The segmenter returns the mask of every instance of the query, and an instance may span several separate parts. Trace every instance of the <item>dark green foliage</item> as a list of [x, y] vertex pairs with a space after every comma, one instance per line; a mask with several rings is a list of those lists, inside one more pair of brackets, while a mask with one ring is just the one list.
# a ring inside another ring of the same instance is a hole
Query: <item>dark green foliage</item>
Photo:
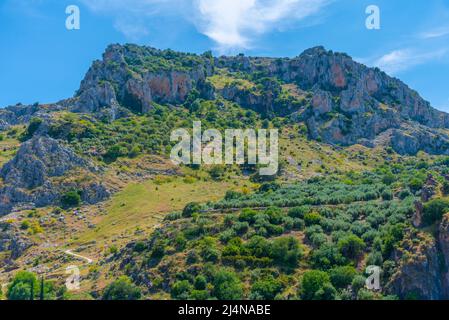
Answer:
[[216, 180], [220, 180], [222, 177], [224, 173], [224, 168], [223, 166], [215, 165], [217, 166], [213, 166], [209, 171], [210, 176], [214, 179]]
[[53, 300], [57, 298], [57, 294], [55, 285], [49, 281], [45, 281], [44, 278], [38, 279], [35, 274], [27, 271], [19, 271], [15, 276], [12, 281], [8, 286], [6, 296], [8, 300], [33, 300], [37, 299], [44, 300]]
[[195, 278], [194, 286], [196, 290], [205, 290], [207, 285], [207, 281], [205, 277], [201, 275], [200, 275]]
[[10, 300], [33, 300], [36, 298], [39, 291], [39, 284], [36, 275], [30, 272], [24, 271], [19, 271], [16, 275], [12, 281], [8, 286], [6, 297]]
[[342, 289], [348, 287], [352, 282], [354, 278], [357, 274], [357, 270], [354, 267], [350, 266], [340, 266], [342, 267], [337, 267], [329, 271], [331, 281], [335, 288]]
[[293, 218], [304, 218], [305, 215], [310, 212], [310, 207], [308, 206], [299, 206], [301, 207], [296, 207], [291, 209], [288, 211], [288, 215]]
[[201, 206], [197, 203], [188, 203], [183, 210], [182, 215], [184, 217], [191, 217], [193, 214], [198, 213], [200, 212], [201, 208]]
[[281, 292], [283, 288], [283, 284], [280, 280], [276, 279], [272, 276], [259, 280], [254, 283], [251, 288], [250, 299], [257, 300], [273, 300]]
[[449, 182], [448, 180], [444, 180], [443, 184], [442, 185], [441, 190], [444, 196], [445, 194], [445, 196], [449, 195]]
[[424, 205], [423, 220], [426, 225], [431, 225], [437, 221], [441, 220], [444, 214], [448, 212], [449, 212], [449, 200], [443, 199], [435, 199]]
[[350, 235], [338, 241], [338, 246], [340, 251], [343, 256], [351, 260], [354, 260], [359, 258], [365, 248], [365, 244], [363, 240], [358, 237], [354, 235]]
[[78, 207], [81, 203], [81, 199], [80, 192], [76, 191], [70, 191], [66, 193], [61, 197], [61, 202], [63, 206], [64, 207], [68, 208], [73, 207]]
[[213, 284], [214, 288], [213, 290], [214, 296], [220, 300], [238, 300], [243, 298], [243, 286], [240, 280], [236, 274], [232, 271], [227, 269], [219, 269], [214, 275]]
[[336, 296], [336, 292], [335, 288], [331, 284], [329, 275], [325, 272], [316, 270], [308, 271], [303, 275], [301, 283], [300, 294], [302, 299], [307, 300], [334, 300]]
[[304, 219], [305, 225], [308, 226], [320, 224], [322, 218], [320, 214], [316, 212], [313, 212], [305, 214]]
[[181, 281], [175, 282], [171, 288], [171, 295], [174, 299], [185, 300], [189, 299], [191, 294], [194, 289], [194, 287], [190, 284], [188, 280], [183, 280]]
[[106, 287], [103, 293], [102, 300], [139, 300], [141, 296], [141, 292], [139, 288], [133, 284], [129, 278], [125, 276], [122, 276], [110, 284]]
[[39, 118], [32, 118], [26, 130], [23, 134], [20, 139], [21, 141], [25, 141], [31, 139], [35, 133], [39, 128], [43, 122], [43, 120]]
[[298, 265], [299, 261], [303, 254], [302, 248], [300, 246], [298, 240], [292, 237], [282, 237], [284, 238], [274, 239], [271, 249], [271, 256], [276, 264], [290, 268], [294, 268]]

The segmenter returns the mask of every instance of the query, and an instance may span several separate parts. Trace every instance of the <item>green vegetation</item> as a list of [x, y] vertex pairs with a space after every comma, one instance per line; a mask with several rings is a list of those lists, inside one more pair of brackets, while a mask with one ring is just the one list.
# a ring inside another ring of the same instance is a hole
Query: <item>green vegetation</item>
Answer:
[[62, 294], [63, 294], [64, 290], [58, 290], [52, 282], [46, 281], [42, 278], [43, 279], [38, 280], [35, 274], [30, 272], [24, 271], [19, 271], [15, 276], [11, 282], [8, 286], [6, 296], [8, 300], [53, 300]]
[[61, 202], [63, 206], [67, 208], [72, 207], [76, 207], [80, 205], [81, 203], [81, 199], [80, 192], [76, 191], [70, 191], [66, 193], [61, 197]]
[[141, 295], [140, 289], [134, 285], [128, 277], [122, 276], [110, 284], [106, 287], [103, 293], [102, 300], [136, 300], [140, 299]]

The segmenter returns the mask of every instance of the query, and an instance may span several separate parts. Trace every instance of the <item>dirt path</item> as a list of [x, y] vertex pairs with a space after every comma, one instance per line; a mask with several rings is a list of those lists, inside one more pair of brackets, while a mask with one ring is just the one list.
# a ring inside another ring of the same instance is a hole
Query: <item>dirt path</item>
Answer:
[[84, 260], [89, 264], [93, 263], [93, 260], [87, 257], [73, 253], [71, 250], [67, 250], [63, 252], [66, 254], [77, 258]]

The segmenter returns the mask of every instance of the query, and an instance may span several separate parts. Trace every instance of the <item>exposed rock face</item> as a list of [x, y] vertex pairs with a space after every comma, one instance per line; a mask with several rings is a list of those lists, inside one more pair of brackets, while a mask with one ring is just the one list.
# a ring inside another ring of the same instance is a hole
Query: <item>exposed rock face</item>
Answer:
[[[142, 65], [146, 57], [162, 55], [159, 50], [144, 47], [112, 45], [107, 48], [102, 61], [96, 61], [89, 70], [81, 85], [78, 95], [79, 99], [77, 103], [80, 109], [97, 110], [103, 107], [109, 108], [119, 104], [138, 112], [144, 113], [153, 107], [151, 102], [175, 104], [183, 103], [193, 88], [209, 90], [211, 89], [204, 87], [204, 79], [213, 72], [210, 59], [202, 59], [201, 63], [185, 68], [167, 70], [161, 66], [155, 66], [155, 70], [146, 70], [142, 68], [137, 72], [130, 68], [136, 64]], [[205, 91], [206, 96], [210, 96], [210, 92]]]
[[2, 109], [0, 107], [0, 131], [7, 130], [10, 126], [24, 124], [28, 123], [31, 119], [35, 117], [44, 118], [48, 116], [48, 113], [64, 109], [61, 105], [57, 104], [49, 105], [41, 105], [37, 104], [31, 105], [23, 105], [19, 104], [14, 106], [10, 106]]
[[31, 189], [42, 186], [49, 177], [55, 177], [64, 175], [68, 171], [76, 167], [84, 167], [88, 166], [87, 161], [79, 157], [71, 150], [60, 145], [55, 139], [38, 136], [24, 143], [23, 143], [16, 156], [1, 169], [0, 176], [6, 184], [10, 184], [20, 188]]
[[[387, 144], [400, 154], [416, 154], [419, 150], [434, 154], [449, 154], [449, 136], [438, 129], [449, 128], [449, 115], [433, 108], [413, 90], [400, 81], [377, 69], [369, 68], [352, 60], [347, 54], [330, 52], [321, 47], [312, 48], [293, 58], [267, 58], [238, 56], [213, 58], [209, 55], [195, 55], [132, 45], [111, 45], [106, 50], [101, 61], [94, 62], [83, 80], [76, 96], [53, 105], [43, 106], [15, 106], [0, 111], [0, 130], [14, 124], [25, 123], [32, 117], [51, 110], [67, 110], [75, 112], [90, 113], [113, 120], [128, 114], [124, 109], [145, 114], [155, 103], [179, 105], [186, 102], [191, 94], [212, 100], [218, 95], [269, 117], [280, 116], [289, 116], [298, 121], [302, 121], [308, 126], [310, 137], [327, 143], [343, 145], [361, 144], [371, 147], [379, 143]], [[255, 78], [263, 89], [259, 91], [231, 84], [216, 91], [207, 78], [214, 75], [217, 68], [225, 68], [230, 72], [244, 72], [250, 79]], [[299, 100], [283, 98], [281, 84], [296, 86], [299, 92], [307, 93]]]
[[228, 57], [218, 59], [216, 65], [236, 71], [244, 71], [254, 73], [263, 71], [267, 76], [276, 77], [288, 83], [295, 83], [303, 90], [315, 92], [307, 109], [300, 110], [301, 116], [296, 118], [306, 122], [311, 137], [335, 144], [348, 145], [359, 143], [370, 146], [377, 136], [394, 128], [394, 133], [390, 135], [388, 141], [397, 152], [404, 154], [415, 154], [421, 150], [434, 154], [448, 154], [449, 137], [430, 128], [449, 128], [449, 115], [432, 108], [429, 103], [399, 80], [390, 77], [377, 69], [371, 69], [352, 60], [348, 55], [330, 52], [319, 46], [306, 51], [296, 58], [290, 59], [249, 58], [241, 57], [232, 58]]
[[[387, 285], [387, 289], [398, 296], [402, 299], [411, 298], [415, 298], [427, 300], [436, 300], [445, 299], [445, 293], [443, 289], [441, 263], [440, 265], [438, 246], [434, 239], [429, 235], [413, 231], [410, 231], [416, 234], [407, 234], [405, 238], [396, 250], [394, 254], [394, 258], [397, 262], [398, 266]], [[416, 242], [411, 239], [418, 239]]]
[[[3, 180], [5, 186], [0, 189], [0, 215], [9, 213], [15, 207], [22, 205], [26, 203], [30, 203], [37, 207], [41, 207], [55, 203], [60, 199], [62, 190], [69, 188], [79, 188], [79, 186], [57, 186], [50, 180], [55, 177], [60, 177], [72, 170], [76, 168], [83, 168], [95, 172], [97, 169], [84, 159], [78, 156], [70, 149], [62, 145], [57, 140], [42, 136], [36, 136], [23, 144], [13, 159], [4, 166], [0, 172], [0, 176]], [[83, 196], [85, 201], [89, 203], [95, 203], [108, 197], [109, 193], [104, 186], [95, 183], [90, 186], [83, 186]]]
[[442, 279], [443, 284], [444, 296], [445, 298], [449, 299], [449, 242], [449, 214], [446, 214], [443, 218], [439, 228], [439, 236], [438, 240], [440, 249], [442, 254], [441, 255], [444, 260], [443, 281]]
[[10, 251], [10, 259], [14, 260], [20, 257], [27, 249], [33, 245], [31, 241], [25, 237], [23, 237], [19, 231], [11, 224], [4, 222], [0, 222], [0, 252]]

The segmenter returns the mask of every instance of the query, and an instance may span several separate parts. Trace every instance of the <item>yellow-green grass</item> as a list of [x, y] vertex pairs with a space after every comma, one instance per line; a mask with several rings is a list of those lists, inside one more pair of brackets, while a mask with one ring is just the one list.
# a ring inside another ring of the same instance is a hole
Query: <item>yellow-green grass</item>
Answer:
[[217, 74], [208, 78], [208, 79], [212, 84], [215, 88], [220, 90], [223, 89], [228, 86], [232, 85], [236, 85], [239, 89], [243, 90], [247, 90], [251, 89], [256, 86], [255, 85], [255, 84], [245, 79], [241, 79], [233, 77], [229, 74], [224, 71], [220, 72], [220, 74]]
[[[299, 177], [305, 179], [317, 174], [321, 174], [338, 171], [342, 172], [367, 170], [373, 168], [380, 160], [371, 149], [360, 146], [355, 146], [351, 148], [336, 148], [326, 144], [308, 140], [298, 132], [298, 128], [290, 128], [288, 127], [283, 129], [280, 138], [280, 159], [286, 163], [285, 169], [291, 174], [295, 174]], [[301, 171], [297, 165], [294, 164], [301, 164]]]
[[194, 202], [200, 202], [215, 201], [223, 198], [227, 190], [241, 190], [243, 185], [248, 182], [246, 180], [224, 181], [219, 182], [211, 181], [203, 181], [187, 182], [181, 177], [172, 178], [167, 182], [161, 182], [160, 178], [141, 183], [131, 184], [115, 195], [113, 197], [106, 206], [106, 214], [95, 219], [96, 228], [84, 232], [75, 238], [74, 246], [96, 240], [97, 248], [111, 243], [118, 244], [119, 241], [118, 236], [132, 236], [138, 230], [143, 230], [145, 234], [159, 224], [166, 215], [171, 212], [182, 210], [187, 203]]
[[[7, 162], [13, 158], [16, 152], [19, 147], [20, 143], [18, 140], [6, 137], [6, 135], [5, 134], [3, 140], [0, 141], [0, 167], [1, 167]], [[0, 135], [4, 135], [1, 132]]]

